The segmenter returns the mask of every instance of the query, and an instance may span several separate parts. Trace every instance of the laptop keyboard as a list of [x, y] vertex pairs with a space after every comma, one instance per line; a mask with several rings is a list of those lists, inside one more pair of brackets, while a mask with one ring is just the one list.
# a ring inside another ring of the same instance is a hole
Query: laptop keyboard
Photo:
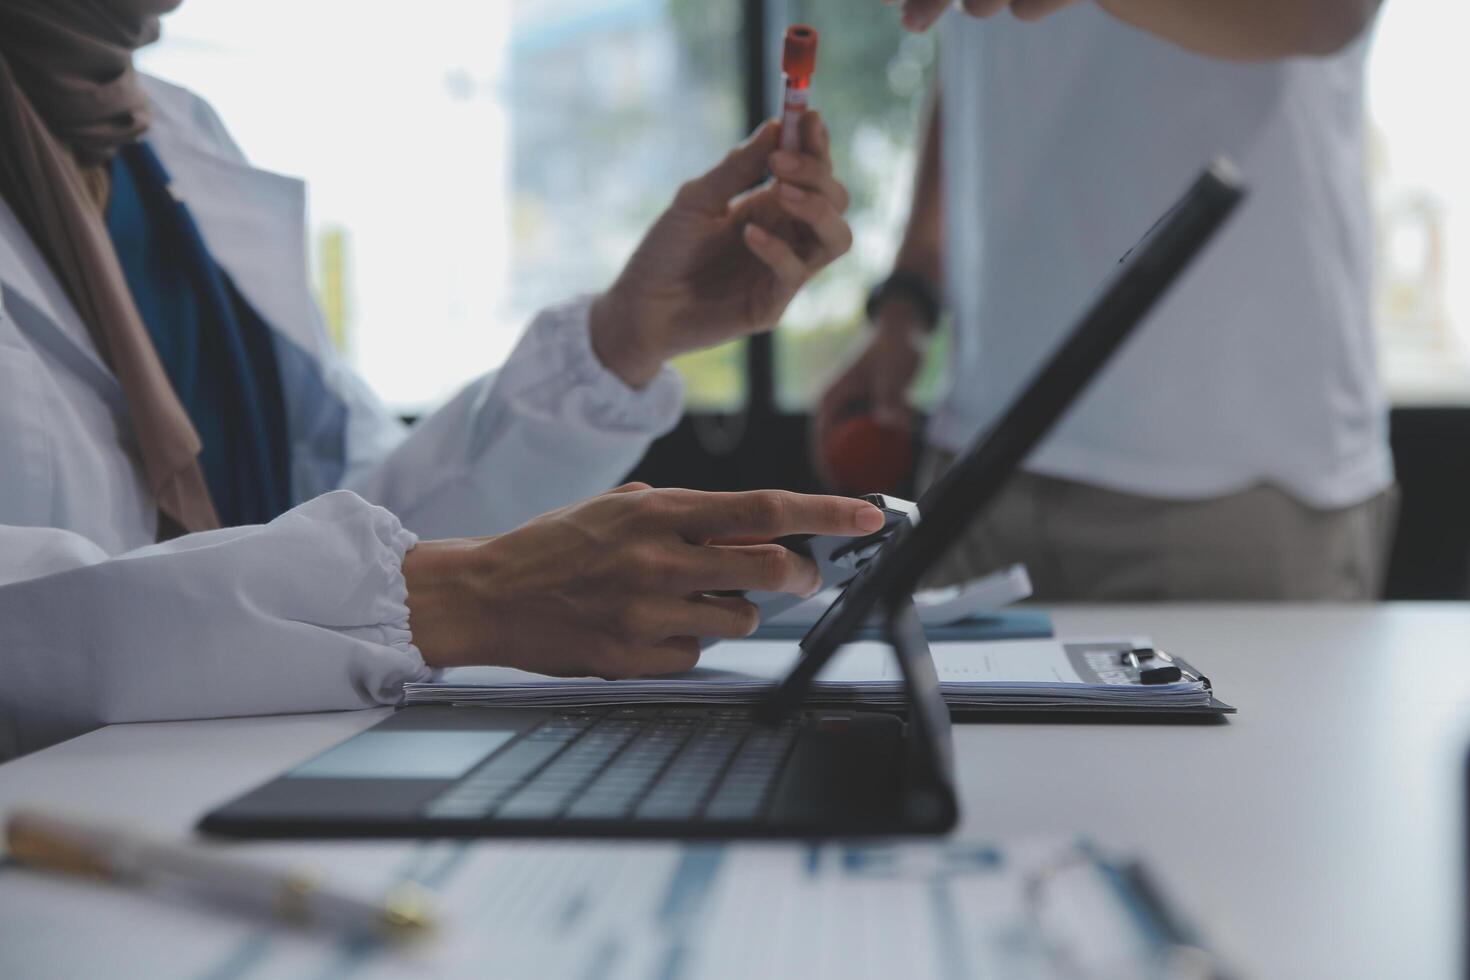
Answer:
[[773, 727], [754, 723], [747, 710], [671, 709], [592, 710], [560, 712], [491, 757], [427, 805], [425, 813], [429, 818], [588, 821], [755, 821], [765, 812], [772, 786], [800, 729], [795, 718]]

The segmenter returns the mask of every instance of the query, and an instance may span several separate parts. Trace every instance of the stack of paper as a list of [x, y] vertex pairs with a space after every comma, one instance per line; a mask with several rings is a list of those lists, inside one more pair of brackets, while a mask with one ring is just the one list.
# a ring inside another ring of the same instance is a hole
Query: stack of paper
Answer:
[[[1212, 703], [1208, 685], [1196, 680], [1147, 685], [1139, 683], [1137, 672], [1123, 663], [1122, 651], [1149, 644], [1139, 637], [1122, 640], [1079, 641], [1047, 639], [935, 645], [931, 646], [943, 696], [952, 708], [1104, 708], [1146, 710], [1207, 707]], [[703, 653], [699, 667], [688, 673], [633, 680], [608, 681], [594, 678], [551, 678], [506, 668], [460, 668], [447, 671], [440, 682], [406, 684], [405, 704], [466, 703], [508, 706], [572, 707], [667, 703], [723, 705], [754, 703], [770, 691], [790, 670], [800, 653], [795, 643], [771, 641], [726, 642]], [[856, 642], [845, 647], [815, 680], [808, 699], [817, 703], [878, 707], [900, 707], [907, 701], [898, 664], [890, 647], [880, 642]]]

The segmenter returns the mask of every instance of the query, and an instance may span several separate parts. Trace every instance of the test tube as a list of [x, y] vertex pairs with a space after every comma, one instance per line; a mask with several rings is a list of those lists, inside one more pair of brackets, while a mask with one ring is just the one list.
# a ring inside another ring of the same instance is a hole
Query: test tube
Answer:
[[808, 92], [811, 76], [814, 72], [818, 39], [817, 32], [810, 26], [797, 24], [788, 27], [785, 36], [782, 60], [782, 69], [784, 77], [784, 94], [780, 141], [780, 149], [796, 153], [800, 147], [799, 125], [801, 116], [808, 106]]

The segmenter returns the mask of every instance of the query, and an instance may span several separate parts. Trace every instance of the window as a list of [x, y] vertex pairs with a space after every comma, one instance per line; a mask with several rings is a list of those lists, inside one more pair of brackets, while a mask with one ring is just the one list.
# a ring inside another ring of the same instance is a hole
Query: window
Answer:
[[[164, 39], [139, 54], [140, 68], [186, 85], [210, 99], [254, 164], [308, 180], [314, 279], [329, 328], [367, 381], [395, 408], [412, 412], [445, 398], [466, 380], [503, 361], [536, 309], [609, 283], [634, 243], [684, 178], [705, 168], [739, 138], [743, 120], [739, 74], [740, 4], [679, 0], [433, 0], [404, 11], [347, 0], [258, 0], [250, 4], [189, 3], [164, 20]], [[684, 360], [692, 405], [729, 409], [743, 398], [743, 352], [728, 347]]]
[[1379, 329], [1382, 367], [1390, 398], [1397, 404], [1470, 404], [1470, 144], [1459, 118], [1458, 95], [1470, 89], [1470, 67], [1460, 54], [1458, 40], [1470, 26], [1470, 15], [1457, 5], [1419, 4], [1385, 1], [1371, 54], [1369, 110], [1371, 125], [1370, 162], [1378, 248], [1376, 317]]
[[[610, 283], [649, 225], [668, 204], [678, 184], [708, 168], [742, 137], [740, 4], [686, 0], [524, 0], [515, 6], [505, 104], [511, 120], [512, 218], [511, 297], [523, 320], [538, 308], [575, 292], [601, 288]], [[737, 409], [745, 399], [744, 343], [686, 355], [676, 363], [686, 381], [686, 401], [693, 410]]]
[[[255, 163], [309, 181], [312, 270], [329, 327], [354, 364], [393, 407], [410, 412], [439, 401], [470, 377], [502, 361], [537, 308], [605, 285], [678, 183], [716, 160], [746, 130], [751, 48], [742, 39], [764, 12], [768, 110], [775, 108], [780, 27], [800, 20], [818, 25], [822, 45], [812, 98], [833, 129], [838, 171], [853, 193], [854, 250], [798, 297], [768, 346], [736, 344], [680, 359], [692, 410], [729, 411], [746, 403], [749, 363], [773, 374], [771, 409], [805, 411], [857, 337], [866, 288], [888, 271], [906, 215], [920, 122], [937, 54], [936, 38], [899, 31], [894, 10], [872, 0], [438, 0], [416, 5], [412, 17], [353, 0], [258, 0], [251, 4], [192, 3], [166, 18], [164, 40], [140, 53], [140, 67], [187, 85], [209, 98]], [[1378, 232], [1377, 315], [1388, 391], [1397, 403], [1470, 403], [1470, 175], [1470, 143], [1443, 111], [1470, 82], [1470, 70], [1451, 47], [1470, 17], [1446, 7], [1388, 0], [1383, 6], [1370, 65], [1372, 191]], [[937, 343], [923, 388], [933, 391], [945, 349]]]

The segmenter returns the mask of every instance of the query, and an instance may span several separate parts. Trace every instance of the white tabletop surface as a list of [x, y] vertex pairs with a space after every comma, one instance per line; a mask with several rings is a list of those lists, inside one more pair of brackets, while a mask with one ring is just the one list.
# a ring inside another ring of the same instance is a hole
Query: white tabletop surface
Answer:
[[[1073, 607], [1054, 612], [1063, 635], [1148, 633], [1161, 646], [1186, 656], [1212, 677], [1218, 695], [1241, 710], [1225, 725], [1042, 724], [990, 723], [955, 726], [963, 799], [963, 836], [998, 838], [1034, 833], [1078, 833], [1148, 860], [1171, 895], [1242, 975], [1262, 977], [1451, 977], [1458, 969], [1462, 868], [1461, 766], [1470, 737], [1470, 603], [1350, 607], [1254, 606]], [[206, 810], [381, 718], [382, 711], [114, 726], [0, 766], [0, 813], [19, 803], [40, 803], [122, 819], [164, 834], [183, 834]], [[0, 945], [8, 921], [37, 921], [34, 905], [53, 893], [14, 868], [0, 871]], [[57, 943], [87, 942], [86, 928], [57, 927]]]

